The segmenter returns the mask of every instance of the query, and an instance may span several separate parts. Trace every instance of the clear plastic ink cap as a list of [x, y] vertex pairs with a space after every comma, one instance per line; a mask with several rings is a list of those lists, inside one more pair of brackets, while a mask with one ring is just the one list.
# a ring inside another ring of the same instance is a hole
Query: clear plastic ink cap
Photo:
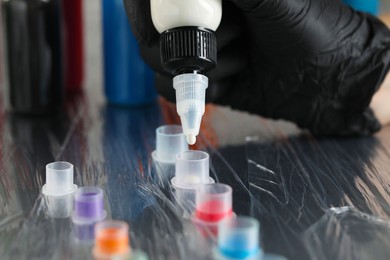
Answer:
[[104, 194], [103, 190], [97, 187], [81, 187], [76, 191], [75, 196], [75, 203], [74, 207], [73, 220], [76, 224], [85, 224], [97, 222], [103, 220], [107, 215], [104, 209]]
[[173, 78], [173, 86], [176, 91], [176, 101], [177, 111], [181, 119], [182, 126], [183, 128], [183, 132], [187, 139], [188, 144], [193, 145], [196, 141], [196, 136], [198, 136], [200, 128], [202, 118], [205, 111], [205, 96], [206, 90], [208, 86], [208, 78], [204, 75], [193, 73], [189, 73], [185, 74], [181, 74]]
[[113, 259], [113, 257], [117, 257], [114, 259], [128, 259], [131, 253], [131, 250], [129, 244], [129, 238], [128, 234], [129, 230], [128, 224], [122, 221], [103, 221], [95, 225], [95, 246], [93, 250], [93, 254], [96, 259]]
[[196, 208], [195, 215], [195, 219], [202, 222], [211, 223], [215, 223], [233, 215], [232, 206], [232, 188], [229, 186], [224, 184], [214, 183], [215, 184], [210, 184], [199, 186], [196, 191], [195, 202]]
[[256, 260], [261, 259], [262, 252], [259, 246], [259, 232], [260, 226], [259, 222], [255, 219], [250, 217], [245, 217], [241, 216], [236, 218], [228, 218], [224, 220], [219, 223], [218, 238], [218, 254], [225, 259], [235, 259]]
[[45, 194], [44, 199], [46, 203], [49, 216], [56, 218], [62, 219], [63, 218], [68, 218], [72, 215], [74, 195], [75, 194], [71, 193], [70, 194], [59, 196], [50, 196], [46, 195]]
[[61, 196], [71, 194], [77, 190], [77, 185], [74, 184], [74, 179], [73, 164], [66, 162], [54, 162], [46, 165], [46, 183], [42, 189], [42, 193], [47, 196]]
[[177, 125], [166, 125], [160, 127], [156, 129], [156, 150], [152, 154], [153, 159], [157, 161], [157, 162], [170, 163], [174, 164], [175, 162], [176, 155], [181, 152], [188, 150], [188, 145], [185, 137], [183, 134], [183, 130], [181, 126]]
[[215, 182], [209, 175], [209, 156], [206, 152], [192, 150], [180, 153], [176, 155], [175, 173], [175, 177], [171, 180], [172, 184], [175, 189], [190, 189], [194, 190], [200, 185], [211, 183]]

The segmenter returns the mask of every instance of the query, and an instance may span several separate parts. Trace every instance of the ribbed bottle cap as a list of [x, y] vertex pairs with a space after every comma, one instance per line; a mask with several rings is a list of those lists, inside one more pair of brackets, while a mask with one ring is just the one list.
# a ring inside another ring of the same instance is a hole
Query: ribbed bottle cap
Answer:
[[214, 31], [200, 27], [177, 27], [166, 31], [161, 34], [160, 39], [161, 60], [163, 69], [175, 75], [192, 71], [196, 71], [203, 73], [215, 68], [217, 63], [217, 39]]

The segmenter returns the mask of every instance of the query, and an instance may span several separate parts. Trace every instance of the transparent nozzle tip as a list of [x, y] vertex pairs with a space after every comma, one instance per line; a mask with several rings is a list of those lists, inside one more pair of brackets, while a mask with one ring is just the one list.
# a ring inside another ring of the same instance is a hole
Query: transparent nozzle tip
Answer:
[[187, 139], [187, 144], [191, 145], [195, 144], [196, 140], [196, 136], [200, 135], [199, 134], [200, 127], [203, 114], [196, 111], [190, 111], [180, 116], [183, 129], [183, 132]]
[[182, 74], [174, 77], [173, 82], [173, 86], [176, 91], [176, 99], [177, 111], [181, 119], [182, 126], [184, 135], [187, 137], [188, 144], [193, 145], [196, 141], [196, 137], [199, 133], [201, 123], [203, 115], [205, 111], [205, 96], [206, 90], [208, 86], [208, 78], [203, 75], [192, 73], [188, 74]]

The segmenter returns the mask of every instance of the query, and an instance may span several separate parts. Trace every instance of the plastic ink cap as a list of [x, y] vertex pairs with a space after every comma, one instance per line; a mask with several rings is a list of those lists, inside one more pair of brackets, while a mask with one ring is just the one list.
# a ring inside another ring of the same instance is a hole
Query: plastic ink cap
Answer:
[[104, 209], [104, 194], [103, 190], [97, 187], [81, 187], [76, 191], [75, 196], [75, 207], [73, 215], [73, 221], [78, 224], [85, 224], [97, 222], [103, 220], [107, 215]]
[[43, 194], [49, 196], [61, 196], [71, 194], [77, 190], [77, 185], [74, 184], [74, 178], [73, 165], [67, 162], [54, 162], [46, 165], [46, 184], [43, 186], [42, 191]]
[[198, 136], [200, 128], [202, 118], [205, 111], [205, 96], [206, 90], [208, 86], [208, 78], [204, 75], [193, 73], [189, 73], [185, 74], [181, 74], [173, 78], [173, 86], [176, 91], [176, 103], [177, 111], [180, 117], [183, 129], [183, 132], [187, 139], [188, 144], [193, 145], [196, 141], [196, 136]]
[[199, 186], [196, 191], [195, 202], [196, 207], [195, 218], [196, 220], [208, 223], [215, 223], [233, 215], [232, 206], [232, 188], [229, 186], [224, 184], [214, 183], [215, 184], [210, 184]]
[[212, 183], [215, 181], [209, 177], [209, 156], [206, 152], [190, 150], [180, 153], [176, 155], [175, 173], [175, 177], [171, 180], [172, 184], [175, 189], [196, 189], [200, 185]]
[[96, 224], [95, 227], [95, 246], [93, 250], [93, 254], [96, 259], [110, 259], [115, 256], [119, 256], [123, 257], [130, 256], [131, 250], [130, 250], [128, 233], [129, 229], [128, 224], [122, 221], [104, 221]]
[[153, 159], [159, 162], [171, 163], [174, 164], [176, 155], [181, 152], [186, 151], [189, 149], [181, 126], [177, 125], [166, 125], [160, 127], [156, 129], [156, 150], [152, 153]]
[[260, 226], [259, 222], [255, 219], [250, 217], [243, 217], [241, 216], [236, 218], [228, 218], [224, 220], [219, 223], [218, 238], [218, 253], [225, 259], [243, 259], [248, 260], [252, 259], [255, 260], [260, 259], [259, 256], [263, 254], [259, 246], [259, 232]]
[[68, 194], [60, 196], [49, 196], [45, 195], [44, 198], [45, 201], [47, 206], [48, 213], [51, 217], [56, 218], [66, 218], [70, 217], [72, 213], [73, 207], [74, 198], [73, 193]]

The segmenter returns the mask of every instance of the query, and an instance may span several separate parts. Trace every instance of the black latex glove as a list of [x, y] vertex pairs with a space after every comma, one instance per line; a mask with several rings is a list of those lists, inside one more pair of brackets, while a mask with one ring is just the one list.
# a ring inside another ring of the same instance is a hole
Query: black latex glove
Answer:
[[[374, 93], [379, 87], [389, 70], [390, 62], [390, 33], [386, 26], [373, 16], [355, 11], [343, 4], [338, 0], [224, 0], [222, 23], [217, 31], [218, 45], [218, 64], [216, 69], [209, 74], [210, 84], [207, 94], [208, 101], [272, 118], [290, 120], [318, 135], [366, 135], [377, 131], [381, 126], [368, 106]], [[160, 63], [158, 33], [153, 26], [150, 14], [150, 0], [124, 0], [133, 30], [141, 45], [141, 52], [146, 61], [158, 72], [156, 85], [159, 93], [174, 102], [175, 93], [172, 84], [172, 76], [163, 72]]]

